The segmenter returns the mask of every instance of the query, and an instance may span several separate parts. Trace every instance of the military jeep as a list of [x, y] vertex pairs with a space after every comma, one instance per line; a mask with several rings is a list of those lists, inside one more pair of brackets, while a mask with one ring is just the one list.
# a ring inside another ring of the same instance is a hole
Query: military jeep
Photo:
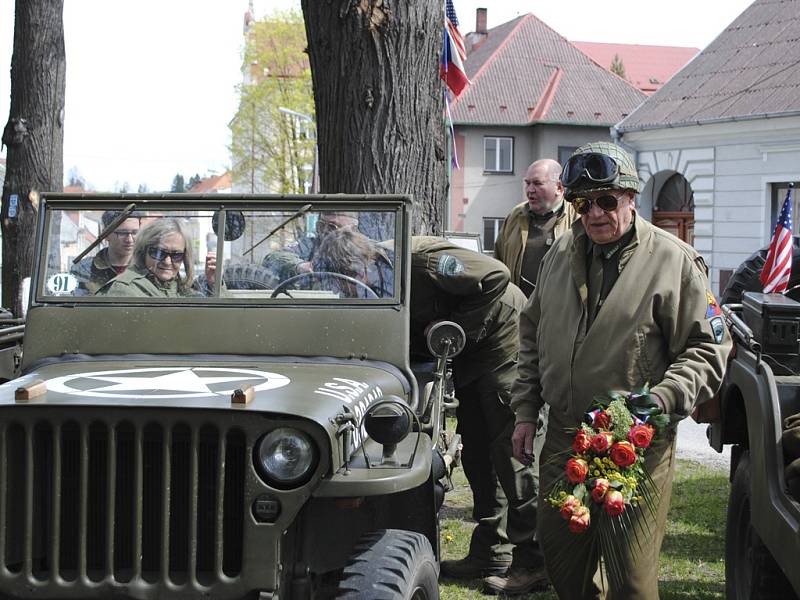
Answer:
[[[781, 442], [784, 419], [800, 411], [800, 303], [783, 294], [765, 294], [744, 290], [760, 288], [757, 275], [760, 269], [751, 270], [749, 261], [739, 270], [723, 296], [724, 300], [741, 299], [722, 306], [735, 345], [715, 408], [719, 412], [710, 419], [709, 436], [711, 445], [721, 453], [724, 444], [732, 444], [730, 472], [731, 485], [727, 516], [725, 550], [726, 596], [729, 600], [790, 600], [800, 595], [800, 572], [797, 568], [800, 544], [800, 499], [789, 492], [784, 474], [784, 450]], [[734, 287], [738, 288], [736, 298], [732, 298]]]
[[[40, 206], [36, 262], [25, 332], [21, 376], [0, 386], [0, 598], [273, 598], [438, 598], [438, 512], [443, 496], [441, 481], [451, 456], [442, 448], [447, 359], [463, 347], [463, 333], [454, 324], [438, 323], [428, 333], [434, 363], [414, 369], [409, 360], [410, 198], [386, 196], [87, 195], [44, 194]], [[167, 217], [179, 220], [187, 237], [180, 274], [190, 285], [181, 296], [123, 296], [90, 292], [74, 266], [98, 256], [117, 226], [133, 215], [141, 221], [138, 240], [149, 225]], [[318, 248], [322, 229], [315, 224], [327, 214], [346, 214], [384, 250], [383, 282], [377, 287], [346, 274], [319, 271], [308, 252]], [[216, 253], [216, 273], [205, 272], [206, 254]], [[118, 211], [115, 221], [103, 228], [103, 212]]]

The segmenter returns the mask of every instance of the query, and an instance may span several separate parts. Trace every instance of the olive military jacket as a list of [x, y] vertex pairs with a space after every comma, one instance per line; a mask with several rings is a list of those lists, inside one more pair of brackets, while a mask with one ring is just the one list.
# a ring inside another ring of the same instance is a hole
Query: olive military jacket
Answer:
[[587, 283], [586, 278], [587, 236], [581, 222], [576, 222], [543, 259], [538, 276], [538, 284], [522, 313], [520, 321], [521, 348], [517, 379], [512, 388], [512, 402], [517, 422], [535, 422], [539, 408], [546, 403], [572, 421], [580, 422], [595, 397], [612, 390], [631, 391], [646, 385], [663, 400], [666, 410], [675, 421], [690, 414], [694, 406], [710, 399], [720, 386], [732, 344], [719, 307], [710, 290], [704, 261], [693, 248], [636, 215], [634, 220], [635, 234], [630, 244], [620, 251], [619, 277], [587, 333]]
[[[522, 264], [528, 237], [530, 220], [528, 202], [525, 201], [514, 207], [504, 221], [495, 241], [494, 257], [504, 263], [509, 269], [511, 273], [511, 279], [516, 285], [520, 284]], [[548, 245], [552, 245], [556, 239], [568, 230], [577, 217], [572, 203], [563, 201], [564, 210], [556, 222], [551, 239], [547, 241]]]
[[150, 272], [131, 266], [124, 272], [107, 283], [96, 292], [99, 295], [114, 297], [178, 297], [192, 294], [181, 293], [176, 278], [164, 284], [156, 280]]
[[76, 264], [72, 266], [70, 273], [78, 279], [79, 288], [83, 293], [90, 294], [96, 293], [98, 289], [117, 276], [117, 272], [110, 263], [108, 256], [108, 248], [102, 248], [95, 256], [84, 258]]
[[509, 363], [517, 360], [519, 345], [517, 321], [526, 299], [521, 290], [511, 283], [508, 269], [499, 261], [475, 251], [463, 248], [437, 237], [415, 236], [412, 241], [411, 296], [411, 350], [414, 355], [428, 355], [424, 332], [430, 323], [443, 319], [452, 320], [464, 329], [467, 340], [464, 350], [454, 360], [454, 376], [457, 386], [465, 385], [479, 377]]

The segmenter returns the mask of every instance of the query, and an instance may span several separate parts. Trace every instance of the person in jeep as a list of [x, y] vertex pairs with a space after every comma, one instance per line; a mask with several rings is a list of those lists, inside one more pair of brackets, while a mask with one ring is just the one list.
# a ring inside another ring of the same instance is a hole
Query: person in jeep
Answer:
[[[132, 258], [136, 238], [140, 229], [141, 221], [140, 216], [134, 212], [129, 217], [120, 223], [106, 239], [107, 245], [93, 256], [86, 257], [72, 267], [70, 272], [78, 280], [78, 289], [84, 294], [93, 294], [110, 280], [125, 271]], [[115, 210], [109, 210], [102, 214], [101, 221], [104, 231], [122, 212]]]
[[[133, 252], [133, 259], [127, 270], [108, 282], [97, 291], [98, 295], [125, 297], [137, 296], [158, 297], [174, 297], [195, 295], [198, 293], [192, 289], [193, 276], [192, 267], [193, 262], [191, 244], [187, 243], [188, 238], [179, 220], [172, 218], [160, 218], [141, 228]], [[184, 269], [184, 274], [179, 273], [182, 265]], [[209, 281], [213, 283], [213, 277], [208, 277]]]

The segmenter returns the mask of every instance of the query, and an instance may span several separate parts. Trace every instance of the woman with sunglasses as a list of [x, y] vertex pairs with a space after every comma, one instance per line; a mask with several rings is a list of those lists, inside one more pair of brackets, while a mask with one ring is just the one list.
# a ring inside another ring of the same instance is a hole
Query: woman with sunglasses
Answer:
[[[658, 599], [658, 557], [664, 534], [674, 471], [676, 423], [691, 414], [695, 406], [711, 399], [720, 386], [732, 343], [711, 290], [704, 261], [694, 248], [640, 217], [634, 204], [641, 185], [633, 158], [619, 146], [609, 142], [594, 142], [578, 148], [563, 167], [562, 178], [566, 197], [581, 218], [555, 242], [542, 261], [536, 286], [519, 319], [520, 350], [517, 377], [512, 388], [511, 404], [517, 421], [512, 438], [514, 456], [529, 465], [538, 412], [545, 403], [549, 406], [549, 422], [539, 461], [541, 490], [538, 529], [549, 578], [561, 599], [603, 599], [611, 583], [597, 576], [599, 564], [593, 533], [572, 534], [559, 511], [543, 502], [563, 473], [564, 455], [570, 453], [575, 429], [580, 428], [593, 401], [613, 390], [629, 392], [650, 388], [641, 398], [641, 412], [667, 413], [671, 426], [648, 447], [644, 464], [661, 498], [654, 512], [634, 510], [628, 514], [636, 530], [636, 551], [620, 540], [622, 549], [617, 571], [626, 575], [609, 596], [618, 599]], [[592, 509], [592, 519], [599, 518], [598, 509]]]
[[133, 258], [127, 270], [110, 281], [97, 291], [98, 295], [121, 297], [176, 297], [198, 295], [192, 288], [193, 276], [191, 246], [179, 220], [172, 218], [160, 218], [140, 229], [133, 251]]

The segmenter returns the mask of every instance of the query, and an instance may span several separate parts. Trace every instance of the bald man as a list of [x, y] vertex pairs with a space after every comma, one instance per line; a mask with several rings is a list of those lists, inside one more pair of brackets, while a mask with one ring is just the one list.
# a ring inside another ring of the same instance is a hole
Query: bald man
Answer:
[[567, 231], [576, 218], [572, 205], [564, 202], [564, 189], [560, 181], [561, 166], [557, 161], [550, 159], [542, 159], [534, 162], [527, 169], [524, 181], [524, 187], [527, 200], [516, 206], [506, 218], [495, 242], [494, 256], [509, 268], [514, 283], [529, 297], [534, 289], [540, 261], [559, 235]]

